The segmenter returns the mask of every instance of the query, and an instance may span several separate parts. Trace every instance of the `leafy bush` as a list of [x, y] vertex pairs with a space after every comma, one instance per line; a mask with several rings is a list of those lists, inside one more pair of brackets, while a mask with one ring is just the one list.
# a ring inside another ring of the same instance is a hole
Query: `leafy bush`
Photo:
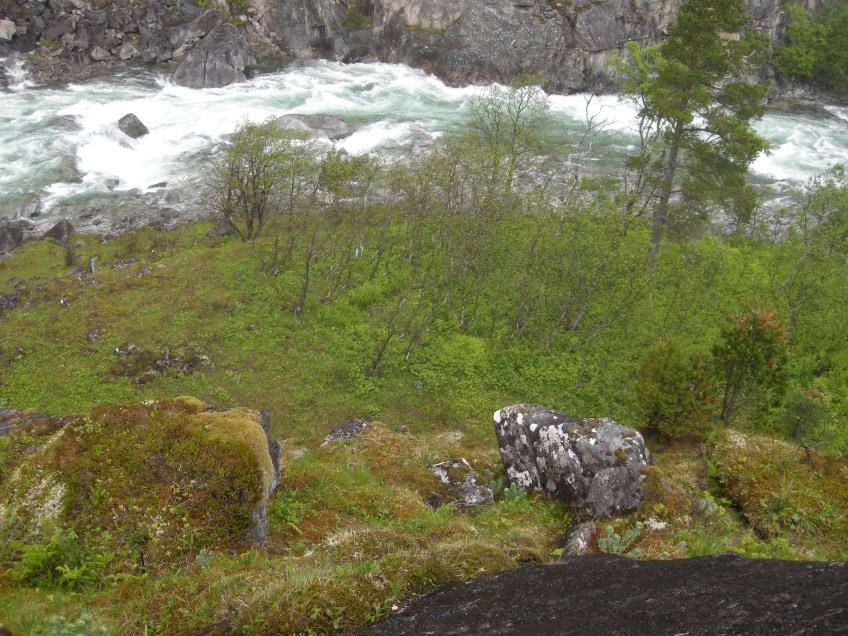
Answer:
[[685, 349], [678, 341], [672, 340], [667, 341], [661, 340], [643, 358], [638, 368], [632, 393], [634, 406], [638, 417], [647, 429], [669, 438], [688, 437], [703, 439], [708, 435], [716, 409], [715, 388], [707, 373], [708, 365], [705, 358]]

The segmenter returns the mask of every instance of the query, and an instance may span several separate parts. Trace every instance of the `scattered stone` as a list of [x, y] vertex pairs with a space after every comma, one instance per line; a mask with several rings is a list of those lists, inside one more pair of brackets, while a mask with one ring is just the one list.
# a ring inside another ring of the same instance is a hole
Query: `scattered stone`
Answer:
[[592, 518], [635, 510], [641, 501], [643, 476], [639, 469], [649, 464], [650, 456], [641, 434], [634, 429], [620, 425], [607, 418], [577, 418], [535, 405], [518, 404], [496, 411], [493, 418], [501, 454], [508, 479], [528, 491], [543, 490], [575, 506]]
[[99, 332], [97, 329], [93, 329], [87, 332], [86, 339], [87, 343], [92, 344], [98, 340], [99, 336]]
[[97, 270], [96, 269], [96, 259], [94, 256], [90, 256], [88, 260], [87, 273], [90, 274], [95, 274]]
[[486, 486], [478, 484], [478, 476], [468, 461], [463, 458], [458, 458], [444, 461], [430, 466], [431, 470], [447, 488], [447, 495], [451, 502], [463, 506], [475, 506], [493, 503], [494, 499], [492, 490]]
[[347, 421], [336, 427], [329, 433], [320, 445], [322, 447], [338, 440], [349, 439], [357, 436], [369, 426], [369, 422], [364, 419], [356, 419]]
[[349, 136], [353, 130], [341, 119], [332, 115], [316, 114], [287, 114], [276, 119], [275, 122], [278, 127], [291, 132], [304, 133], [310, 136], [324, 137], [334, 140]]
[[118, 53], [119, 58], [123, 61], [128, 61], [139, 56], [140, 53], [136, 47], [130, 42], [124, 42], [121, 46]]
[[139, 138], [149, 133], [149, 129], [143, 124], [135, 114], [131, 113], [125, 115], [117, 122], [118, 128], [128, 136], [134, 139]]
[[126, 377], [136, 384], [146, 384], [167, 373], [189, 375], [201, 368], [211, 366], [211, 362], [208, 356], [198, 347], [173, 347], [165, 346], [158, 350], [142, 349], [134, 342], [130, 341], [115, 348], [115, 353], [120, 359], [112, 364], [108, 371], [109, 375], [117, 377]]
[[595, 553], [596, 526], [591, 520], [586, 522], [578, 523], [571, 527], [566, 536], [563, 548], [562, 558], [585, 556]]
[[51, 239], [63, 246], [67, 244], [74, 231], [73, 225], [67, 219], [63, 219], [58, 222], [41, 237], [44, 239]]
[[107, 61], [111, 59], [111, 54], [106, 50], [100, 46], [96, 46], [91, 50], [90, 55], [93, 60], [97, 62], [103, 62]]
[[180, 63], [174, 73], [173, 79], [176, 84], [198, 89], [220, 87], [246, 80], [244, 71], [250, 60], [246, 40], [232, 24], [219, 24], [195, 46]]

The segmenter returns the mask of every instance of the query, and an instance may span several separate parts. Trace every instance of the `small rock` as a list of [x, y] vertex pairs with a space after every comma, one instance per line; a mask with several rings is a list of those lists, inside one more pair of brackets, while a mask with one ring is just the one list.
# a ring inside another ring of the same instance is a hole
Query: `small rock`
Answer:
[[567, 534], [563, 548], [562, 558], [585, 556], [593, 553], [592, 547], [595, 537], [596, 530], [594, 522], [588, 521], [576, 524], [570, 528]]
[[0, 220], [0, 254], [2, 254], [13, 251], [23, 242], [25, 230], [30, 228], [30, 223], [21, 220], [13, 221], [4, 221]]
[[236, 234], [236, 228], [226, 219], [218, 217], [215, 222], [215, 224], [211, 230], [207, 233], [207, 237], [211, 238], [215, 238], [229, 236]]
[[111, 54], [103, 48], [98, 45], [91, 50], [90, 55], [93, 60], [98, 62], [102, 62], [107, 61], [111, 59]]
[[478, 476], [468, 461], [463, 458], [458, 458], [444, 461], [430, 466], [431, 470], [447, 488], [447, 493], [452, 502], [464, 506], [474, 506], [492, 503], [494, 499], [492, 490], [486, 486], [482, 486], [477, 483]]
[[86, 341], [90, 344], [96, 342], [99, 337], [99, 331], [95, 329], [88, 331], [86, 337]]
[[135, 114], [129, 113], [121, 118], [117, 123], [119, 129], [131, 138], [135, 139], [143, 136], [149, 133], [149, 129], [141, 122]]
[[336, 427], [328, 434], [321, 444], [322, 447], [335, 441], [345, 439], [349, 439], [358, 436], [370, 425], [365, 419], [356, 419], [347, 421]]
[[134, 58], [139, 56], [141, 54], [136, 47], [132, 43], [128, 42], [124, 42], [120, 48], [118, 54], [119, 58], [123, 61], [127, 61]]
[[16, 33], [16, 27], [15, 23], [10, 20], [6, 19], [0, 19], [0, 41], [11, 41]]

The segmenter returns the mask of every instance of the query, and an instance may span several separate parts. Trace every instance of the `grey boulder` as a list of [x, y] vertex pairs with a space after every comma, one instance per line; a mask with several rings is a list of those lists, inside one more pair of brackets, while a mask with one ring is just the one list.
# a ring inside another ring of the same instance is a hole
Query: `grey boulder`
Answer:
[[61, 245], [65, 245], [67, 243], [74, 231], [73, 225], [66, 219], [62, 219], [44, 234], [42, 238], [47, 239], [51, 239]]
[[641, 501], [643, 476], [640, 469], [650, 463], [650, 455], [641, 434], [634, 429], [623, 426], [607, 418], [577, 418], [536, 405], [517, 404], [495, 412], [493, 418], [501, 455], [508, 479], [528, 491], [543, 490], [576, 507], [585, 515], [594, 518], [635, 510]]
[[250, 61], [247, 41], [232, 24], [225, 23], [217, 26], [204, 37], [186, 56], [180, 63], [174, 72], [173, 79], [176, 84], [196, 89], [220, 87], [245, 80], [245, 68]]
[[145, 124], [143, 124], [135, 114], [129, 113], [118, 120], [117, 124], [119, 129], [128, 136], [134, 139], [141, 137], [149, 133], [149, 130]]
[[324, 137], [334, 140], [344, 138], [351, 134], [352, 130], [342, 119], [331, 115], [319, 114], [288, 114], [275, 119], [276, 125], [285, 130], [296, 133], [302, 133], [309, 136]]
[[23, 220], [9, 221], [0, 220], [0, 254], [2, 254], [13, 251], [23, 242], [26, 230], [30, 228], [30, 224]]

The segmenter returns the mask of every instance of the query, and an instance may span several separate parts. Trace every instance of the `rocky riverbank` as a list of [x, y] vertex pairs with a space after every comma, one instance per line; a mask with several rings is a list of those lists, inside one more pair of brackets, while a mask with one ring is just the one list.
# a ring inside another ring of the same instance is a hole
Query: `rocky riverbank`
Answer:
[[[316, 0], [288, 0], [278, 3], [256, 0], [235, 7], [235, 3], [201, 3], [190, 0], [127, 1], [105, 5], [91, 0], [14, 0], [4, 11], [0, 10], [0, 56], [16, 53], [30, 53], [34, 76], [41, 81], [67, 81], [85, 77], [101, 69], [122, 64], [166, 64], [180, 68], [175, 79], [192, 87], [215, 86], [242, 79], [265, 60], [283, 57], [325, 58], [348, 62], [365, 61], [398, 62], [425, 69], [454, 84], [498, 81], [505, 82], [525, 73], [543, 73], [553, 92], [608, 91], [615, 89], [617, 79], [609, 60], [620, 54], [629, 40], [650, 43], [660, 39], [674, 20], [679, 0], [612, 0], [604, 2], [548, 0]], [[786, 30], [781, 0], [748, 0], [748, 9], [756, 27], [776, 43]], [[211, 54], [211, 64], [199, 64]]]

